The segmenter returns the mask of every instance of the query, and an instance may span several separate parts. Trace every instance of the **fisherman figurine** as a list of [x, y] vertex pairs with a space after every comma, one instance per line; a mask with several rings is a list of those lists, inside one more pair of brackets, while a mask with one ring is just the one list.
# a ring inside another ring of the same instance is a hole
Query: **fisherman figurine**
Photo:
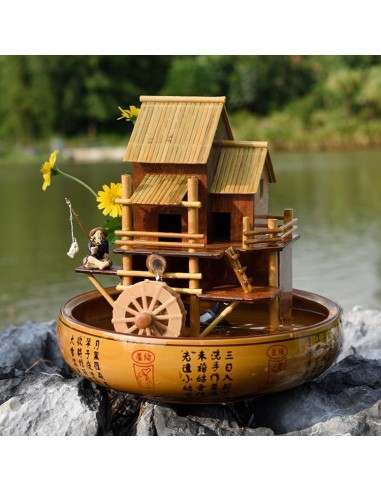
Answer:
[[96, 227], [90, 231], [89, 238], [88, 248], [90, 255], [84, 258], [83, 263], [84, 268], [91, 269], [98, 269], [103, 270], [107, 268], [111, 267], [112, 263], [109, 257], [109, 244], [107, 240], [107, 236], [106, 229], [102, 227]]

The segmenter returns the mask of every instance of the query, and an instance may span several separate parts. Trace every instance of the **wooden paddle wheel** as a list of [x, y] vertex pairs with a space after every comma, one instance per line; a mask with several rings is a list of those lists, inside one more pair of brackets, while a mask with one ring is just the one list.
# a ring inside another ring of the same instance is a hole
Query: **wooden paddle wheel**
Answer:
[[122, 292], [116, 300], [114, 305], [112, 322], [116, 331], [124, 333], [151, 336], [160, 336], [175, 337], [184, 336], [185, 332], [185, 324], [186, 312], [179, 294], [169, 287], [163, 282], [146, 280], [132, 285]]

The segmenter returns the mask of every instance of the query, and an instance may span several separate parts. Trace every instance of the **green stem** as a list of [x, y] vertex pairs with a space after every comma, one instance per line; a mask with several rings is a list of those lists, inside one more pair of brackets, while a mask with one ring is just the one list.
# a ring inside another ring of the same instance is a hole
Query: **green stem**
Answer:
[[82, 181], [77, 178], [62, 171], [56, 167], [55, 166], [55, 171], [59, 174], [72, 180], [80, 184], [93, 194], [95, 197], [96, 198], [98, 197], [97, 193], [90, 187]]

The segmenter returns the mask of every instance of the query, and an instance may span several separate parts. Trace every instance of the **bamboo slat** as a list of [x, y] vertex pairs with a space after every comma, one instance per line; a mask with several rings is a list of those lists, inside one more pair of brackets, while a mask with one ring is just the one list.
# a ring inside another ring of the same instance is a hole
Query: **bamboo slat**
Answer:
[[[160, 276], [165, 279], [181, 279], [202, 280], [202, 273], [173, 272], [165, 272]], [[155, 274], [148, 271], [130, 270], [121, 269], [116, 271], [116, 275], [123, 277], [137, 277], [152, 278], [156, 278]]]
[[196, 104], [187, 104], [185, 116], [183, 125], [183, 129], [181, 137], [181, 141], [179, 143], [179, 151], [178, 162], [182, 163], [185, 162], [189, 163], [187, 157], [189, 150], [189, 142], [191, 142], [191, 137], [195, 124], [195, 120], [197, 116], [197, 109]]
[[205, 237], [204, 234], [200, 234], [178, 233], [165, 232], [145, 231], [128, 231], [119, 230], [115, 231], [115, 235], [120, 236], [127, 235], [127, 232], [129, 236], [136, 237], [154, 237], [173, 238], [198, 239], [202, 239]]
[[184, 121], [186, 118], [186, 106], [187, 105], [183, 104], [179, 106], [178, 126], [176, 132], [173, 137], [170, 151], [167, 155], [167, 162], [172, 162], [176, 163], [179, 162], [179, 158], [181, 150], [181, 144], [183, 136], [185, 126]]
[[160, 141], [163, 137], [162, 130], [163, 126], [162, 125], [166, 118], [167, 112], [167, 107], [168, 106], [161, 102], [160, 103], [152, 104], [152, 116], [148, 132], [146, 137], [147, 145], [145, 154], [142, 157], [145, 162], [155, 162], [154, 155]]
[[246, 236], [251, 236], [265, 234], [270, 234], [282, 232], [283, 230], [281, 227], [277, 227], [279, 228], [271, 229], [267, 228], [251, 230], [244, 231], [244, 232]]
[[280, 230], [283, 231], [287, 229], [292, 226], [298, 222], [298, 218], [296, 218], [292, 220], [279, 227]]
[[[178, 293], [192, 295], [201, 295], [202, 293], [202, 289], [195, 289], [185, 288], [175, 287], [171, 287], [171, 289]], [[116, 290], [121, 291], [126, 290], [128, 287], [121, 284], [119, 284], [116, 286]]]
[[[154, 140], [156, 127], [154, 125], [158, 119], [160, 115], [160, 107], [156, 107], [153, 105], [148, 105], [145, 107], [141, 107], [138, 118], [135, 124], [134, 129], [136, 128], [140, 129], [140, 113], [146, 110], [147, 116], [144, 122], [144, 126], [139, 133], [140, 137], [136, 143], [138, 146], [139, 150], [138, 154], [135, 154], [135, 158], [130, 160], [134, 162], [139, 162], [145, 159], [151, 148]], [[127, 148], [127, 152], [128, 154], [129, 144]]]
[[284, 216], [282, 215], [264, 214], [265, 215], [257, 214], [259, 215], [255, 215], [254, 220], [257, 219], [266, 219], [272, 218], [280, 220], [284, 220]]
[[171, 149], [175, 148], [174, 147], [174, 137], [177, 133], [181, 123], [180, 117], [181, 113], [181, 105], [174, 105], [174, 112], [171, 119], [167, 137], [166, 141], [163, 147], [160, 156], [160, 160], [157, 162], [165, 163], [168, 155], [170, 156]]
[[288, 231], [282, 235], [282, 239], [283, 239], [285, 238], [294, 233], [296, 229], [297, 231], [297, 227], [295, 226], [293, 227]]
[[128, 198], [115, 198], [114, 201], [114, 203], [118, 204], [127, 205], [132, 205], [131, 200]]
[[265, 243], [274, 243], [278, 242], [283, 238], [279, 237], [276, 237], [272, 238], [267, 236], [266, 237], [255, 239], [250, 240], [250, 239], [245, 241], [245, 244], [250, 245], [250, 244]]
[[203, 112], [201, 116], [201, 120], [196, 132], [193, 147], [190, 156], [190, 160], [196, 162], [203, 161], [208, 159], [208, 155], [205, 155], [205, 136], [211, 133], [210, 129], [208, 127], [209, 123], [213, 117], [213, 106], [210, 102], [203, 108]]
[[164, 109], [164, 120], [160, 124], [160, 133], [155, 145], [152, 157], [150, 157], [150, 162], [161, 163], [165, 162], [162, 158], [165, 147], [169, 145], [171, 140], [171, 127], [174, 117], [176, 110], [177, 105], [173, 104], [168, 104]]
[[167, 242], [161, 241], [127, 240], [115, 240], [115, 244], [121, 245], [138, 246], [149, 246], [153, 247], [153, 246], [161, 248], [166, 247], [173, 249], [180, 248], [192, 248], [203, 249], [205, 245], [196, 243], [184, 242]]

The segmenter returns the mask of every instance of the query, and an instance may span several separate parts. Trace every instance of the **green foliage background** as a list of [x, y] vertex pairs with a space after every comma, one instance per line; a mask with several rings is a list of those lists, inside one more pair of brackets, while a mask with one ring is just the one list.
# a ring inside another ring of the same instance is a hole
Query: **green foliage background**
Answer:
[[132, 125], [116, 120], [119, 116], [118, 106], [139, 105], [139, 95], [176, 95], [227, 96], [227, 107], [235, 137], [241, 139], [268, 140], [274, 149], [312, 149], [380, 146], [381, 142], [381, 57], [376, 55], [342, 56], [295, 56], [287, 55], [271, 56], [225, 55], [167, 56], [51, 55], [2, 55], [0, 60], [0, 153], [5, 153], [17, 146], [47, 145], [52, 138], [63, 138], [67, 144], [95, 144], [125, 142], [126, 136], [132, 129]]

